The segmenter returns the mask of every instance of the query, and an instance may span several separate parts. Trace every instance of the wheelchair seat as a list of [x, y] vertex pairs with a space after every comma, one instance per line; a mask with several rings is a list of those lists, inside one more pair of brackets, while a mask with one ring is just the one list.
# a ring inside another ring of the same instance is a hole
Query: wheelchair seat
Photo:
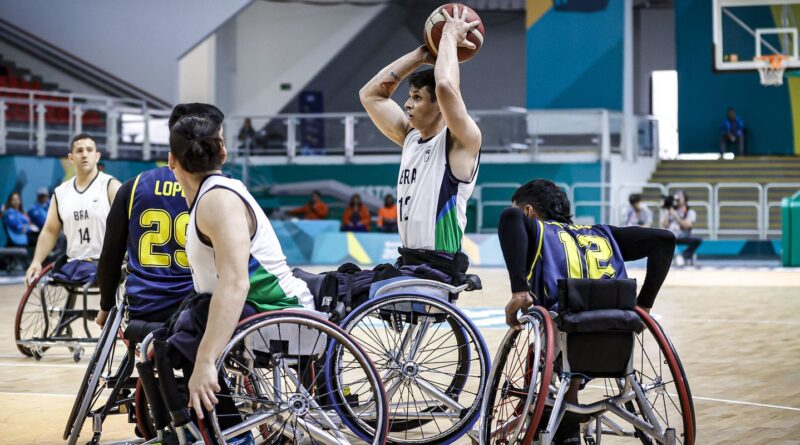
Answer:
[[622, 377], [628, 368], [635, 334], [641, 332], [644, 326], [635, 310], [636, 302], [636, 281], [631, 279], [568, 279], [559, 281], [559, 315], [556, 326], [566, 335], [566, 344], [561, 347], [565, 349], [570, 371], [592, 377]]

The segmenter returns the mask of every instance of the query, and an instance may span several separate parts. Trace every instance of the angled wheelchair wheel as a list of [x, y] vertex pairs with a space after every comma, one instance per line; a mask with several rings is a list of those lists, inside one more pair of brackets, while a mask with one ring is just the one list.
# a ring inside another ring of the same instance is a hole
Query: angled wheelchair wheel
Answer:
[[[219, 402], [201, 426], [206, 443], [221, 443], [250, 436], [258, 443], [385, 443], [388, 432], [388, 413], [387, 400], [379, 374], [363, 349], [339, 327], [308, 311], [296, 310], [283, 310], [255, 315], [241, 322], [217, 363], [223, 388], [216, 396]], [[331, 368], [328, 364], [334, 357], [328, 351], [334, 351], [340, 365], [334, 375], [318, 371]]]
[[479, 443], [484, 444], [531, 444], [534, 434], [542, 418], [553, 370], [554, 346], [554, 326], [549, 314], [544, 308], [536, 306], [520, 318], [521, 330], [509, 329], [505, 336], [495, 357], [482, 404], [479, 431]]
[[[115, 405], [120, 395], [121, 391], [131, 389], [126, 387], [128, 379], [132, 372], [132, 363], [128, 360], [127, 353], [124, 348], [118, 348], [117, 337], [122, 320], [122, 315], [115, 306], [110, 312], [107, 322], [104, 326], [94, 352], [89, 362], [70, 414], [64, 431], [63, 438], [70, 445], [76, 444], [87, 419], [93, 416], [100, 416], [100, 424]], [[95, 432], [95, 439], [99, 439], [99, 432]], [[120, 362], [120, 353], [122, 357]]]
[[17, 349], [25, 356], [36, 356], [40, 358], [42, 353], [47, 350], [48, 346], [34, 347], [29, 342], [46, 339], [54, 334], [54, 328], [59, 324], [61, 309], [66, 307], [69, 295], [66, 289], [60, 286], [50, 285], [49, 278], [52, 273], [53, 263], [45, 267], [27, 288], [19, 303], [15, 319], [15, 340], [17, 344]]
[[379, 370], [389, 399], [390, 430], [389, 441], [393, 443], [412, 444], [432, 443], [441, 444], [451, 443], [464, 435], [478, 418], [481, 395], [485, 386], [490, 364], [488, 350], [476, 326], [455, 306], [436, 297], [404, 293], [382, 296], [359, 306], [342, 322], [343, 329], [359, 341]]
[[[635, 405], [629, 403], [625, 407], [650, 425], [659, 425], [659, 429], [663, 431], [670, 429], [674, 430], [675, 444], [691, 445], [695, 443], [696, 429], [694, 408], [688, 381], [676, 350], [659, 323], [648, 314], [637, 307], [637, 312], [646, 326], [644, 331], [636, 336], [633, 360], [636, 381], [642, 390], [642, 396], [636, 398]], [[643, 444], [648, 445], [661, 443], [663, 436], [657, 432], [649, 434], [637, 428], [636, 433]], [[667, 442], [670, 440], [667, 432]]]

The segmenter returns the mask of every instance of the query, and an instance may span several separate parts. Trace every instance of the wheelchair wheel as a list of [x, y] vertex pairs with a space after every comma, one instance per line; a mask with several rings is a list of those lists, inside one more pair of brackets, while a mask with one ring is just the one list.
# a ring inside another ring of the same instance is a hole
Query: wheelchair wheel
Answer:
[[[476, 326], [456, 306], [435, 297], [411, 294], [389, 294], [370, 301], [356, 308], [342, 323], [343, 328], [359, 342], [379, 369], [389, 400], [390, 430], [389, 441], [393, 443], [412, 444], [430, 443], [448, 444], [464, 435], [477, 419], [490, 362], [488, 350]], [[344, 366], [337, 361], [335, 366]]]
[[[110, 401], [114, 403], [123, 385], [132, 372], [132, 363], [128, 360], [127, 351], [123, 351], [123, 357], [121, 363], [117, 359], [117, 336], [122, 320], [122, 316], [116, 307], [110, 311], [107, 323], [103, 327], [98, 343], [88, 365], [65, 428], [63, 438], [70, 445], [74, 445], [77, 441], [86, 420], [90, 415], [96, 414]], [[100, 397], [109, 390], [108, 397]], [[106, 412], [98, 415], [105, 416]]]
[[156, 427], [149, 408], [146, 395], [140, 379], [137, 380], [134, 396], [134, 402], [136, 421], [136, 427], [142, 438], [146, 441], [150, 440], [156, 437]]
[[49, 276], [52, 272], [53, 264], [51, 263], [45, 267], [27, 288], [18, 306], [15, 321], [15, 340], [17, 344], [17, 349], [26, 356], [40, 355], [49, 348], [45, 346], [36, 348], [21, 344], [20, 341], [27, 341], [47, 338], [53, 335], [52, 329], [57, 326], [60, 318], [60, 309], [64, 308], [69, 297], [67, 290], [60, 286], [49, 285]]
[[[637, 307], [636, 310], [647, 328], [637, 336], [634, 346], [634, 359], [635, 378], [644, 392], [645, 400], [637, 397], [635, 407], [628, 404], [626, 408], [650, 424], [657, 422], [664, 428], [674, 428], [676, 438], [675, 443], [683, 445], [691, 445], [695, 444], [696, 430], [694, 407], [687, 378], [677, 353], [660, 324], [648, 314]], [[653, 445], [659, 443], [657, 439], [637, 429], [636, 434], [644, 445]]]
[[[216, 396], [219, 402], [201, 426], [206, 442], [224, 443], [232, 438], [251, 435], [257, 443], [349, 443], [365, 441], [374, 444], [385, 443], [388, 432], [388, 409], [380, 375], [362, 348], [339, 327], [311, 313], [300, 310], [283, 310], [255, 315], [241, 322], [217, 363], [222, 376], [223, 388]], [[328, 368], [327, 363], [333, 359], [327, 350], [334, 350], [341, 365], [334, 377], [316, 370]], [[344, 413], [359, 416], [358, 422], [345, 422]]]
[[554, 353], [554, 329], [552, 320], [548, 312], [541, 307], [536, 306], [519, 319], [524, 329], [520, 330], [509, 329], [505, 336], [495, 357], [482, 404], [479, 431], [480, 444], [530, 444], [541, 420], [547, 398], [549, 384], [552, 377]]

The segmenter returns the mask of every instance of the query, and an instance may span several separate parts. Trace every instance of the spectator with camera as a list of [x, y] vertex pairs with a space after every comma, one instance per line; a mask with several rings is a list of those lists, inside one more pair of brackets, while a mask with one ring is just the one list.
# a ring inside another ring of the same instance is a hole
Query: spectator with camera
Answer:
[[688, 204], [689, 197], [684, 190], [679, 190], [670, 196], [666, 196], [662, 208], [661, 227], [674, 233], [677, 239], [677, 245], [688, 245], [681, 255], [675, 256], [676, 265], [681, 266], [685, 264], [694, 265], [694, 259], [696, 251], [702, 242], [700, 238], [692, 237], [691, 233], [693, 225], [697, 218], [696, 213]]

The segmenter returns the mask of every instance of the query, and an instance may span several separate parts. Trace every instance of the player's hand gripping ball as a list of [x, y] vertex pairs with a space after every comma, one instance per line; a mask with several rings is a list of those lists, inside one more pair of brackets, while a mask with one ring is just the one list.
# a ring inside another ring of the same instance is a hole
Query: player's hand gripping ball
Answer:
[[459, 62], [464, 62], [472, 58], [479, 50], [483, 44], [485, 35], [483, 23], [477, 13], [466, 5], [455, 3], [450, 3], [436, 9], [425, 22], [424, 39], [426, 45], [434, 56], [438, 55], [438, 48], [442, 35], [447, 32], [455, 35], [457, 42], [457, 54]]

